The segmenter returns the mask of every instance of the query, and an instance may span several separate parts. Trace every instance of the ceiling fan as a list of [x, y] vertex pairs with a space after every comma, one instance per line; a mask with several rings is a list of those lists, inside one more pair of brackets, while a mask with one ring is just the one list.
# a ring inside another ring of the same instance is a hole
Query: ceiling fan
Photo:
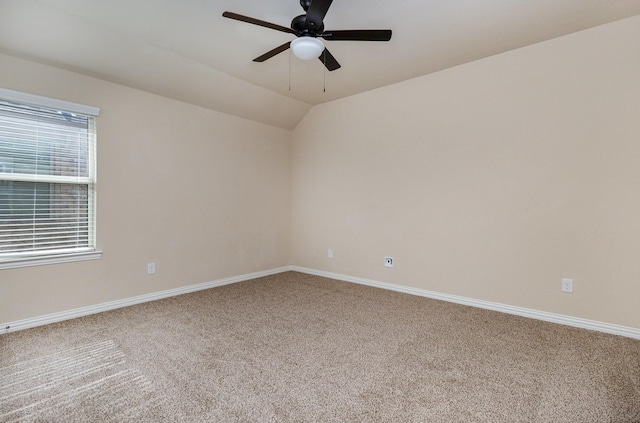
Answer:
[[304, 60], [309, 60], [318, 58], [330, 72], [341, 67], [335, 58], [318, 38], [330, 41], [390, 41], [392, 30], [348, 30], [324, 31], [323, 20], [333, 0], [300, 0], [300, 4], [306, 13], [295, 17], [291, 23], [290, 28], [227, 11], [223, 12], [224, 17], [276, 30], [295, 35], [297, 38], [290, 42], [285, 43], [254, 59], [253, 62], [262, 62], [290, 48], [296, 56]]

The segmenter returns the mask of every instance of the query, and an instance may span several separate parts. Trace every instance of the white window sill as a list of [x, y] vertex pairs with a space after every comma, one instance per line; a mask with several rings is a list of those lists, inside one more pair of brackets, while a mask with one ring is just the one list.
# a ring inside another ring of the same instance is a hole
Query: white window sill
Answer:
[[101, 259], [102, 251], [91, 251], [88, 252], [60, 254], [44, 255], [32, 257], [15, 258], [7, 259], [0, 258], [0, 270], [5, 269], [17, 268], [63, 263]]

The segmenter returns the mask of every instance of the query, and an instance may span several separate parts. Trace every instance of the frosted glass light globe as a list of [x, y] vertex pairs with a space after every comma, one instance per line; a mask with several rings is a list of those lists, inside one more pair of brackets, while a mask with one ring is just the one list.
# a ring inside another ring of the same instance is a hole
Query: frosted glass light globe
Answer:
[[318, 58], [324, 50], [324, 44], [319, 39], [312, 37], [307, 36], [303, 36], [295, 39], [291, 42], [290, 46], [295, 56], [303, 60], [310, 60]]

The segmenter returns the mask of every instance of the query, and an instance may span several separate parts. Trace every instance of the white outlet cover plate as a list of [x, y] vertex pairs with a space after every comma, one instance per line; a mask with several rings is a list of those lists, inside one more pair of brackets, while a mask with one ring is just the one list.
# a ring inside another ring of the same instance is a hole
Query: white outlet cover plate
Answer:
[[393, 258], [391, 257], [385, 257], [384, 260], [384, 266], [387, 267], [393, 267]]

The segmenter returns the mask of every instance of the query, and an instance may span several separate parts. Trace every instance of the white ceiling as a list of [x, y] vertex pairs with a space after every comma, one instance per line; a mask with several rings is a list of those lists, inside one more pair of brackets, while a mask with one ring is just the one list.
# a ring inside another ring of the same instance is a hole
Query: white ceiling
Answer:
[[324, 19], [325, 29], [392, 29], [393, 36], [390, 42], [358, 42], [344, 41], [324, 42], [343, 67], [328, 73], [319, 61], [304, 62], [284, 52], [263, 63], [254, 63], [252, 59], [291, 39], [293, 35], [221, 17], [226, 10], [289, 27], [292, 17], [303, 13], [298, 0], [0, 0], [0, 52], [39, 61], [234, 115], [289, 129], [293, 128], [314, 105], [394, 83], [627, 17], [640, 14], [640, 0], [335, 0]]

